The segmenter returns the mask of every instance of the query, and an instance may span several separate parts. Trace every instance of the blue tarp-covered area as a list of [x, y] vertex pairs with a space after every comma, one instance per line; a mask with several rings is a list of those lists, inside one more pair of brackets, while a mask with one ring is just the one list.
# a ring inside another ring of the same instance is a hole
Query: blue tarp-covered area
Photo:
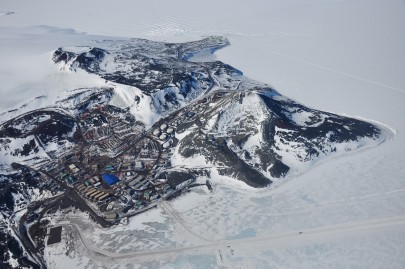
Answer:
[[102, 178], [108, 185], [112, 185], [118, 182], [119, 180], [116, 176], [109, 174], [102, 174]]

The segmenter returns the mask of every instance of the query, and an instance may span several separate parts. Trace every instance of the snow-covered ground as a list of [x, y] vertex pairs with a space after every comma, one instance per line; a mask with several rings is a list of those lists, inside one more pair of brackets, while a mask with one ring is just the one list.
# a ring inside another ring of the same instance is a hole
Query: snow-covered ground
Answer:
[[[405, 54], [402, 50], [405, 46], [405, 2], [401, 0], [350, 0], [220, 1], [210, 0], [192, 4], [187, 0], [138, 2], [134, 1], [69, 1], [62, 5], [57, 1], [43, 0], [34, 2], [9, 0], [0, 2], [0, 74], [1, 88], [0, 113], [18, 107], [28, 102], [49, 102], [64, 90], [76, 87], [94, 86], [96, 79], [87, 74], [73, 83], [66, 73], [56, 73], [48, 54], [59, 46], [87, 45], [91, 40], [106, 38], [101, 36], [141, 37], [150, 39], [176, 41], [194, 40], [207, 35], [220, 34], [228, 37], [232, 45], [216, 53], [219, 59], [243, 71], [245, 75], [270, 84], [283, 94], [315, 108], [378, 121], [398, 131], [393, 139], [375, 148], [324, 162], [304, 174], [277, 182], [269, 190], [256, 191], [226, 184], [225, 178], [214, 180], [215, 193], [193, 192], [149, 213], [154, 217], [136, 216], [127, 227], [138, 232], [147, 227], [147, 232], [163, 240], [150, 240], [150, 248], [163, 250], [142, 257], [116, 259], [108, 268], [143, 265], [148, 267], [177, 268], [211, 268], [215, 267], [248, 268], [405, 268], [405, 222], [405, 135], [404, 107], [405, 95]], [[97, 264], [98, 256], [84, 251], [62, 259], [63, 250], [50, 246], [46, 256], [53, 268], [61, 268], [70, 262], [76, 268]], [[125, 242], [125, 249], [121, 244], [120, 252], [137, 251], [138, 244], [123, 240], [125, 235], [118, 227], [112, 230], [86, 230], [89, 242], [111, 252], [111, 247], [95, 240], [96, 237]], [[188, 236], [202, 247], [191, 248], [183, 236]], [[196, 234], [207, 240], [204, 244], [192, 236]], [[174, 246], [184, 248], [172, 252], [164, 250]], [[41, 95], [51, 96], [46, 99], [33, 99]], [[163, 233], [163, 224], [170, 224]], [[146, 226], [132, 224], [146, 222]], [[175, 226], [181, 221], [182, 227]]]

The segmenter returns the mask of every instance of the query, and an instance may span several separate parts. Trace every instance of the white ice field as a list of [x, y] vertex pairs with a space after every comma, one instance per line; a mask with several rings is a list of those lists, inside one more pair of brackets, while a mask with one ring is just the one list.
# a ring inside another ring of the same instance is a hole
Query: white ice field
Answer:
[[[98, 80], [87, 74], [70, 74], [57, 71], [50, 61], [50, 53], [59, 46], [84, 45], [94, 40], [122, 37], [138, 37], [164, 41], [187, 41], [218, 34], [229, 38], [231, 46], [217, 52], [217, 58], [243, 71], [245, 75], [270, 84], [281, 93], [314, 108], [376, 121], [396, 130], [393, 139], [379, 146], [319, 164], [304, 174], [281, 180], [268, 189], [257, 191], [241, 185], [231, 185], [227, 178], [214, 177], [215, 191], [211, 194], [199, 189], [130, 220], [128, 225], [105, 230], [93, 226], [80, 214], [66, 216], [64, 234], [65, 242], [46, 248], [46, 259], [50, 268], [325, 268], [405, 268], [405, 74], [405, 0], [365, 0], [207, 1], [104, 1], [53, 1], [49, 0], [29, 1], [2, 0], [0, 5], [0, 113], [28, 103], [27, 109], [46, 105], [67, 90], [93, 85]], [[65, 255], [67, 246], [71, 248], [69, 256]], [[43, 94], [48, 98], [34, 99]]]

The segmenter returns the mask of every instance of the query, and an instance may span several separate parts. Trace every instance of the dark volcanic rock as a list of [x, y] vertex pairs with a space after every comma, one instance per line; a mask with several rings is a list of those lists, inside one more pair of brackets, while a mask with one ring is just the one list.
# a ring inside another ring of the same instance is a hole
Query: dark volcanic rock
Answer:
[[73, 140], [74, 134], [76, 130], [76, 121], [71, 117], [55, 111], [36, 111], [24, 115], [11, 120], [5, 123], [0, 126], [0, 137], [23, 138], [32, 135], [38, 135], [44, 143], [46, 143], [55, 138]]
[[195, 116], [182, 122], [177, 129], [177, 133], [190, 132], [179, 143], [179, 154], [186, 159], [201, 155], [211, 164], [217, 167], [220, 174], [236, 178], [254, 187], [263, 187], [268, 185], [272, 182], [272, 178], [278, 178], [286, 176], [292, 168], [295, 173], [302, 171], [296, 165], [301, 162], [309, 167], [311, 163], [336, 152], [355, 150], [365, 143], [377, 144], [385, 139], [381, 129], [370, 123], [317, 110], [306, 107], [292, 100], [282, 96], [272, 89], [268, 88], [255, 88], [250, 90], [221, 94], [215, 93], [207, 97], [211, 102], [198, 105], [197, 109], [201, 112]]
[[[180, 44], [168, 44], [144, 40], [135, 39], [126, 41], [119, 41], [102, 44], [105, 48], [101, 48], [89, 47], [87, 52], [78, 54], [60, 48], [54, 52], [53, 62], [62, 62], [66, 63], [68, 68], [72, 70], [79, 68], [86, 70], [87, 72], [94, 73], [105, 79], [116, 83], [134, 86], [142, 90], [145, 94], [150, 95], [169, 87], [173, 87], [177, 88], [176, 94], [172, 96], [168, 95], [167, 102], [178, 105], [179, 94], [183, 99], [188, 97], [192, 99], [199, 95], [213, 85], [214, 83], [206, 67], [198, 63], [186, 62], [188, 58], [202, 50], [208, 50], [212, 52], [230, 44], [225, 38], [213, 37], [199, 41]], [[210, 66], [217, 74], [229, 72], [237, 72], [241, 75], [241, 72], [227, 65], [216, 62], [217, 67]], [[108, 53], [109, 57], [105, 57]]]

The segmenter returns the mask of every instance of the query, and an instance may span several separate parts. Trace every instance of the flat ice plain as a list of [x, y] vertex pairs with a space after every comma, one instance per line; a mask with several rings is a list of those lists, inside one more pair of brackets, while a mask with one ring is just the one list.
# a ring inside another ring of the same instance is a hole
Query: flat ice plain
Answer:
[[[325, 162], [301, 175], [276, 182], [270, 189], [257, 191], [241, 186], [231, 186], [218, 177], [212, 197], [204, 192], [193, 192], [164, 206], [132, 219], [128, 225], [104, 231], [71, 217], [71, 223], [77, 222], [83, 242], [76, 232], [75, 251], [68, 257], [62, 244], [46, 249], [50, 268], [133, 268], [143, 267], [156, 268], [405, 268], [405, 119], [405, 77], [403, 73], [405, 69], [405, 0], [360, 0], [212, 1], [192, 2], [184, 0], [166, 1], [66, 1], [4, 1], [0, 2], [0, 74], [1, 88], [0, 113], [18, 107], [41, 95], [48, 95], [48, 101], [66, 89], [85, 85], [89, 78], [82, 78], [73, 83], [67, 74], [57, 74], [49, 61], [49, 53], [59, 46], [78, 45], [97, 39], [119, 37], [138, 37], [163, 41], [186, 41], [217, 34], [228, 37], [232, 45], [216, 53], [217, 58], [241, 70], [249, 77], [268, 83], [283, 94], [314, 108], [378, 121], [394, 129], [397, 134], [389, 141], [375, 148]], [[106, 258], [86, 248], [86, 244], [95, 249], [108, 254], [118, 253], [115, 259]], [[131, 233], [143, 240], [128, 240]]]

